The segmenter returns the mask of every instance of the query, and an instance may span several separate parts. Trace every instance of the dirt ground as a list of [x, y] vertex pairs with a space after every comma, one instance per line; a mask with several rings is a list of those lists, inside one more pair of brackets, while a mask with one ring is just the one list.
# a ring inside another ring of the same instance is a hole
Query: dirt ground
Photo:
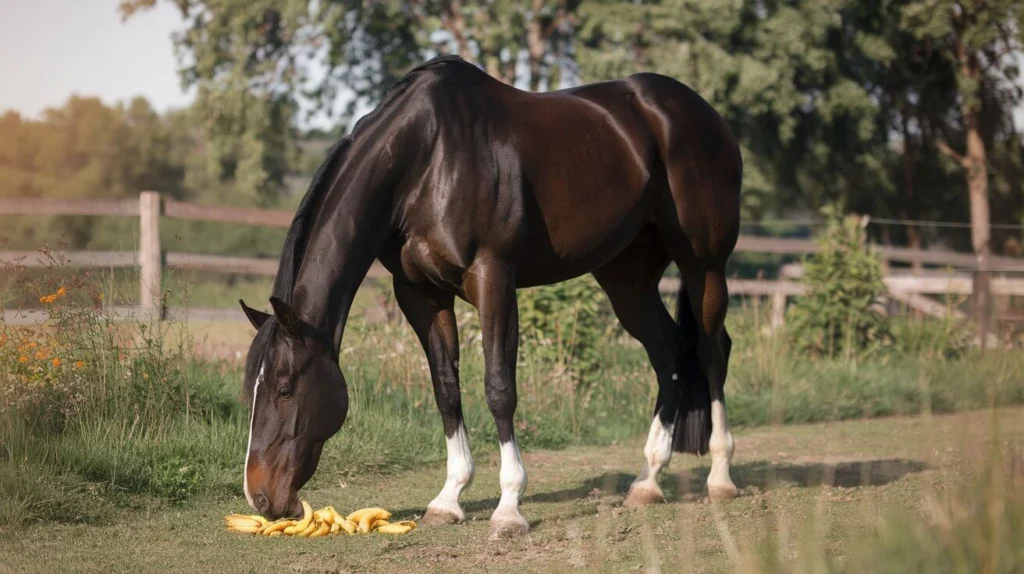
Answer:
[[[992, 438], [1005, 448], [1019, 449], [1024, 442], [1024, 409], [757, 429], [735, 433], [737, 448], [732, 473], [741, 497], [724, 505], [709, 505], [702, 490], [709, 459], [677, 455], [662, 483], [670, 502], [638, 510], [624, 509], [620, 503], [641, 462], [641, 438], [608, 447], [525, 453], [529, 484], [522, 510], [531, 523], [531, 533], [514, 541], [487, 541], [488, 518], [499, 497], [497, 445], [474, 445], [478, 471], [472, 487], [462, 497], [468, 520], [461, 525], [419, 529], [402, 536], [373, 535], [316, 539], [262, 538], [225, 532], [222, 519], [227, 513], [248, 511], [241, 491], [236, 498], [180, 510], [126, 512], [109, 526], [51, 525], [32, 527], [0, 540], [0, 572], [86, 571], [91, 572], [502, 572], [553, 572], [729, 571], [766, 540], [767, 534], [785, 557], [796, 558], [805, 536], [814, 536], [836, 556], [847, 555], [852, 541], [892, 509], [920, 509], [927, 500], [964, 487], [978, 472]], [[443, 463], [398, 475], [323, 479], [302, 495], [315, 507], [331, 504], [343, 512], [369, 505], [390, 508], [397, 519], [417, 519], [444, 481]], [[340, 477], [339, 469], [323, 468], [318, 472]]]

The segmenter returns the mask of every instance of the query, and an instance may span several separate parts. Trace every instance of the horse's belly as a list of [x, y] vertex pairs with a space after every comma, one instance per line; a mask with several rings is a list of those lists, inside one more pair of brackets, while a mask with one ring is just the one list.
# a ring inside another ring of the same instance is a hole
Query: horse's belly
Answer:
[[606, 202], [602, 209], [594, 205], [580, 205], [568, 215], [562, 214], [559, 218], [545, 217], [543, 213], [535, 212], [528, 220], [527, 231], [520, 257], [516, 267], [517, 287], [527, 287], [555, 283], [583, 275], [600, 267], [627, 247], [635, 238], [646, 222], [646, 198], [635, 195], [631, 201]]

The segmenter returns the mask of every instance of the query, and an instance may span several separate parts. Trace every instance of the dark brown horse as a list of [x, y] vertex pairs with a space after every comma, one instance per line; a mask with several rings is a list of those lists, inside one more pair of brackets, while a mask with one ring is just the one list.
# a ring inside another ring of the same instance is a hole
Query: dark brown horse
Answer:
[[[738, 146], [725, 121], [696, 93], [673, 79], [651, 73], [544, 94], [525, 93], [504, 84], [456, 57], [438, 57], [414, 69], [390, 89], [381, 103], [330, 151], [298, 209], [286, 240], [268, 315], [241, 304], [258, 332], [249, 352], [244, 386], [253, 407], [243, 489], [251, 506], [273, 518], [300, 514], [298, 491], [315, 472], [324, 442], [339, 430], [347, 415], [347, 389], [339, 364], [339, 348], [353, 297], [375, 258], [393, 274], [396, 299], [425, 349], [448, 447], [447, 481], [422, 518], [424, 524], [459, 522], [464, 516], [458, 498], [473, 478], [473, 463], [462, 414], [459, 381], [459, 345], [453, 305], [456, 295], [478, 308], [482, 329], [487, 403], [496, 421], [501, 457], [501, 499], [491, 519], [492, 536], [521, 533], [529, 528], [518, 507], [527, 482], [514, 432], [518, 331], [516, 288], [555, 283], [593, 272], [625, 329], [645, 346], [660, 388], [641, 472], [629, 490], [627, 506], [664, 500], [656, 478], [674, 452], [711, 453], [712, 467], [707, 483], [711, 500], [726, 500], [737, 494], [728, 472], [734, 445], [727, 426], [723, 392], [731, 343], [723, 327], [728, 298], [724, 269], [738, 236], [742, 163]], [[684, 279], [675, 321], [659, 297], [658, 282], [669, 262], [676, 262]]]

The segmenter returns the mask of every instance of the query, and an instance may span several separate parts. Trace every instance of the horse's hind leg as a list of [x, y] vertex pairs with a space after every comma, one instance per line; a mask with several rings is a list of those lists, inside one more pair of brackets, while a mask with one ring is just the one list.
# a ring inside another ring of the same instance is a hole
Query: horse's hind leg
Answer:
[[[728, 427], [724, 396], [724, 388], [731, 345], [731, 341], [724, 326], [728, 303], [728, 293], [724, 269], [719, 265], [680, 265], [685, 291], [680, 291], [679, 310], [681, 330], [696, 336], [701, 373], [698, 375], [710, 394], [710, 413], [711, 431], [707, 446], [711, 459], [711, 469], [707, 481], [708, 495], [712, 502], [729, 500], [736, 496], [737, 489], [730, 477], [729, 467], [734, 451], [734, 442]], [[696, 405], [696, 409], [687, 414], [700, 419], [691, 422], [700, 423], [692, 426], [700, 426], [704, 423], [701, 405]], [[685, 442], [702, 442], [706, 434], [699, 432], [701, 438]], [[697, 444], [698, 449], [703, 451], [703, 445]]]
[[465, 518], [459, 503], [460, 492], [470, 486], [473, 478], [474, 466], [463, 418], [458, 370], [459, 352], [458, 332], [454, 311], [454, 295], [430, 287], [422, 288], [396, 279], [394, 289], [397, 302], [416, 333], [427, 355], [437, 405], [440, 411], [447, 444], [447, 478], [442, 490], [429, 504], [420, 524], [429, 525], [459, 522]]
[[644, 346], [657, 377], [659, 388], [653, 420], [644, 450], [645, 463], [639, 475], [632, 484], [624, 505], [633, 507], [664, 501], [663, 494], [657, 482], [657, 474], [669, 465], [672, 452], [674, 429], [680, 404], [680, 375], [687, 366], [686, 341], [661, 300], [657, 285], [669, 260], [661, 246], [641, 240], [593, 274], [607, 294], [617, 317], [625, 330]]

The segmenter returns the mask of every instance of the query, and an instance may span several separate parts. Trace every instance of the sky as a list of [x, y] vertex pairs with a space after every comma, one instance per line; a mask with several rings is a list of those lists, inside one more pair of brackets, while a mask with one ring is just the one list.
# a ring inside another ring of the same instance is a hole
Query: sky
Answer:
[[145, 96], [159, 111], [186, 105], [191, 101], [190, 95], [182, 91], [176, 71], [177, 66], [170, 34], [183, 26], [175, 8], [161, 2], [156, 9], [139, 13], [123, 25], [117, 10], [118, 0], [0, 0], [0, 91], [0, 110], [13, 109], [35, 118], [44, 108], [61, 106], [73, 94], [99, 97], [106, 102], [126, 101], [137, 95]]
[[[110, 104], [140, 95], [146, 97], [158, 112], [187, 105], [193, 97], [180, 88], [171, 33], [182, 28], [183, 24], [176, 10], [167, 3], [159, 2], [156, 8], [139, 13], [123, 24], [117, 11], [118, 0], [0, 0], [0, 96], [0, 111], [13, 109], [27, 116], [38, 117], [43, 109], [62, 106], [71, 95], [96, 96]], [[1024, 106], [1014, 112], [1016, 126], [1024, 126]]]

